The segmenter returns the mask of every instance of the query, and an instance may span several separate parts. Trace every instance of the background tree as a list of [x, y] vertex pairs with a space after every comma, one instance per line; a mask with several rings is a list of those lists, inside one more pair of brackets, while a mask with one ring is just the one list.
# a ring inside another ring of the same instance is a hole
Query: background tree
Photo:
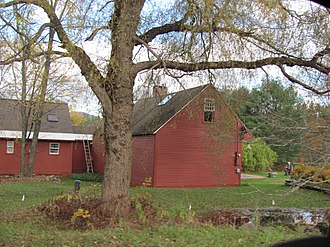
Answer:
[[308, 107], [306, 118], [306, 130], [303, 135], [304, 141], [304, 148], [300, 155], [300, 162], [316, 165], [319, 164], [330, 164], [330, 105], [323, 105], [316, 103], [311, 103]]
[[[131, 126], [133, 103], [133, 88], [136, 76], [142, 71], [161, 69], [167, 74], [178, 79], [188, 73], [203, 70], [238, 68], [243, 69], [256, 69], [271, 65], [276, 66], [290, 81], [319, 94], [330, 93], [326, 79], [330, 70], [328, 64], [330, 51], [328, 30], [329, 14], [327, 10], [313, 5], [304, 12], [291, 11], [292, 5], [279, 1], [216, 1], [212, 0], [198, 1], [193, 0], [176, 1], [160, 9], [153, 1], [135, 0], [114, 0], [103, 4], [96, 1], [53, 1], [60, 4], [51, 4], [46, 0], [8, 0], [0, 3], [1, 13], [9, 11], [12, 6], [30, 5], [45, 12], [47, 16], [44, 21], [53, 27], [64, 51], [78, 66], [93, 91], [102, 105], [104, 121], [105, 159], [104, 179], [102, 186], [102, 197], [104, 212], [108, 214], [112, 213], [118, 218], [128, 209], [130, 200], [129, 189], [131, 158]], [[105, 39], [111, 43], [111, 48], [106, 65], [100, 69], [91, 59], [77, 42], [88, 32], [87, 40], [98, 39], [100, 33], [104, 34]], [[139, 51], [146, 51], [148, 56], [141, 56], [134, 47], [145, 47]], [[311, 85], [305, 80], [308, 76], [316, 78]], [[35, 23], [35, 30], [40, 30], [41, 22]], [[1, 30], [5, 31], [6, 23]], [[293, 66], [296, 70], [290, 70]], [[301, 76], [303, 72], [307, 76]]]
[[302, 150], [304, 142], [304, 134], [306, 130], [306, 124], [305, 119], [307, 107], [302, 99], [293, 87], [289, 87], [285, 88], [279, 81], [273, 80], [263, 82], [260, 87], [254, 88], [250, 91], [245, 88], [241, 88], [230, 93], [229, 100], [230, 104], [236, 109], [241, 119], [249, 129], [254, 137], [263, 139], [278, 155], [278, 161], [283, 162], [292, 161], [296, 161]]
[[[34, 34], [33, 29], [31, 29], [30, 23], [33, 19], [34, 15], [34, 9], [27, 5], [21, 8], [13, 7], [12, 13], [15, 18], [13, 23], [7, 22], [5, 18], [8, 15], [1, 16], [3, 20], [12, 32], [2, 33], [2, 39], [7, 46], [6, 55], [7, 59], [3, 63], [2, 69], [5, 71], [1, 80], [2, 84], [6, 86], [3, 91], [3, 96], [7, 98], [18, 99], [21, 117], [22, 135], [20, 139], [21, 147], [21, 157], [20, 176], [33, 176], [34, 162], [43, 113], [46, 100], [54, 100], [54, 91], [58, 100], [58, 88], [55, 88], [55, 84], [54, 73], [57, 66], [53, 66], [53, 72], [50, 68], [54, 58], [52, 55], [53, 51], [53, 42], [55, 32], [53, 28], [49, 28], [44, 24], [41, 29], [45, 34], [43, 37], [41, 31]], [[28, 151], [26, 146], [31, 142]], [[10, 83], [12, 79], [16, 83]], [[50, 89], [47, 84], [51, 84]]]
[[92, 115], [87, 113], [74, 111], [71, 108], [70, 112], [70, 116], [72, 121], [72, 125], [75, 126], [93, 126], [98, 127], [100, 124], [102, 120], [100, 117]]

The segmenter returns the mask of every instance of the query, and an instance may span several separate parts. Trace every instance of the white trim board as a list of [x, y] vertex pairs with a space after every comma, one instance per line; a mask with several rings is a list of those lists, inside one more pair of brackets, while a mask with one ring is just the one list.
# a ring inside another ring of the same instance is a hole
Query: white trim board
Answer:
[[[38, 138], [40, 140], [60, 140], [66, 141], [85, 140], [92, 140], [94, 135], [90, 134], [82, 134], [66, 133], [62, 133], [44, 132], [40, 132]], [[22, 135], [21, 131], [15, 131], [1, 130], [0, 133], [0, 138], [19, 139], [20, 139]], [[30, 139], [32, 138], [33, 134], [31, 131], [30, 135]]]

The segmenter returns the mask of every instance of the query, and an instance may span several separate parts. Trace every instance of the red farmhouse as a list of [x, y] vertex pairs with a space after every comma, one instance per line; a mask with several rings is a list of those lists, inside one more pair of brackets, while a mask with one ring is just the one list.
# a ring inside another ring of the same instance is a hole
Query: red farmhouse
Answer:
[[[53, 174], [66, 175], [75, 172], [86, 172], [87, 168], [85, 156], [85, 148], [92, 138], [92, 132], [78, 127], [73, 127], [69, 113], [68, 105], [65, 103], [46, 103], [41, 125], [41, 129], [39, 134], [34, 169], [34, 174]], [[0, 99], [0, 174], [6, 174], [15, 175], [19, 174], [20, 170], [21, 148], [20, 143], [22, 126], [21, 125], [20, 102], [15, 100]], [[27, 143], [26, 164], [28, 163], [30, 142]], [[31, 124], [29, 120], [28, 129], [30, 131]], [[28, 133], [30, 140], [32, 137], [32, 133]], [[27, 109], [31, 111], [34, 109]]]
[[[139, 100], [135, 105], [133, 115], [132, 170], [131, 185], [142, 185], [145, 181], [149, 181], [153, 187], [201, 187], [234, 186], [240, 186], [242, 141], [246, 134], [246, 129], [240, 120], [222, 99], [219, 93], [212, 85], [208, 84], [174, 93], [168, 94], [165, 86], [155, 86], [153, 97]], [[104, 159], [102, 152], [104, 148], [99, 141], [93, 141], [95, 171], [102, 172]]]

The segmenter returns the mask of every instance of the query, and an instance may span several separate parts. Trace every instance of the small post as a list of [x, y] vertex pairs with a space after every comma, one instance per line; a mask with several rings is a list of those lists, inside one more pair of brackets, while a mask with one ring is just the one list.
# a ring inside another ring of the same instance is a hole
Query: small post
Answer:
[[82, 181], [78, 180], [76, 180], [74, 181], [75, 185], [74, 192], [77, 193], [79, 193], [80, 189], [80, 182]]

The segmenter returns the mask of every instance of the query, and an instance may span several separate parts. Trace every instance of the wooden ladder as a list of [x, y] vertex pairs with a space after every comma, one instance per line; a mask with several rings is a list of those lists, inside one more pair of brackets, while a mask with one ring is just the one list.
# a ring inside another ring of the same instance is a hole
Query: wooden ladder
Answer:
[[85, 156], [85, 158], [87, 166], [87, 172], [90, 173], [94, 173], [93, 166], [92, 157], [90, 147], [90, 141], [86, 139], [83, 139], [83, 144]]

